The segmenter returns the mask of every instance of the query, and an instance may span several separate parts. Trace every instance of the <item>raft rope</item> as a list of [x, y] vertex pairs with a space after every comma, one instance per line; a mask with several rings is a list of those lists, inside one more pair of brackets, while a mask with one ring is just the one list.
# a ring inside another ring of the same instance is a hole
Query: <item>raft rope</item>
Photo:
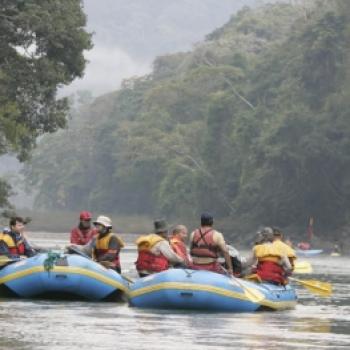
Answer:
[[57, 260], [61, 258], [61, 256], [60, 254], [55, 252], [49, 251], [47, 254], [47, 258], [45, 259], [43, 263], [45, 271], [50, 272], [54, 267], [57, 261]]

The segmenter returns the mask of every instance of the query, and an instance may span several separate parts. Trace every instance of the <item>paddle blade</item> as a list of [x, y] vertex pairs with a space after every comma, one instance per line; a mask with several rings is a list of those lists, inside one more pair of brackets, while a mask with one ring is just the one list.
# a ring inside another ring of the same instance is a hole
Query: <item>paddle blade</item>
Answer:
[[8, 264], [16, 262], [22, 260], [19, 258], [10, 258], [6, 256], [0, 256], [0, 266], [4, 266]]
[[244, 291], [245, 296], [251, 301], [255, 303], [260, 303], [265, 297], [265, 295], [256, 289], [249, 287], [245, 287], [241, 289], [245, 290]]
[[297, 274], [309, 274], [313, 272], [313, 269], [310, 263], [306, 261], [299, 261], [301, 262], [296, 262], [295, 265], [293, 272]]
[[316, 280], [301, 280], [293, 278], [290, 278], [293, 280], [301, 284], [307, 289], [311, 292], [318, 295], [323, 297], [327, 297], [331, 296], [332, 292], [332, 285], [329, 283]]

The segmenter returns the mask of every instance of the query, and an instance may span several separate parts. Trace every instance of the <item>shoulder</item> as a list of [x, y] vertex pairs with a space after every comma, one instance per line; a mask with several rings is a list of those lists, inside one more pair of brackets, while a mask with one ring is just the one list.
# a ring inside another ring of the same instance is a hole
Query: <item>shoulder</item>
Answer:
[[216, 240], [220, 240], [220, 241], [224, 240], [224, 237], [222, 233], [216, 230], [211, 231], [214, 233], [212, 233], [213, 235], [213, 239]]

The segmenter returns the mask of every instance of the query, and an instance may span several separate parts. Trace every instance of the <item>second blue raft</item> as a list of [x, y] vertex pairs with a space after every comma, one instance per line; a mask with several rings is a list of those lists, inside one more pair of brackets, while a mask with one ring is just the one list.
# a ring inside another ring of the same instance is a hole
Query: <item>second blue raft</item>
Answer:
[[[267, 283], [256, 283], [230, 277], [207, 271], [203, 271], [182, 269], [171, 269], [166, 271], [145, 277], [138, 280], [130, 286], [129, 299], [130, 305], [136, 307], [155, 308], [185, 309], [236, 312], [249, 312], [261, 310], [277, 310], [294, 308], [297, 301], [297, 296], [295, 290], [289, 286], [279, 286]], [[256, 302], [251, 299], [250, 291], [262, 296], [260, 301]]]

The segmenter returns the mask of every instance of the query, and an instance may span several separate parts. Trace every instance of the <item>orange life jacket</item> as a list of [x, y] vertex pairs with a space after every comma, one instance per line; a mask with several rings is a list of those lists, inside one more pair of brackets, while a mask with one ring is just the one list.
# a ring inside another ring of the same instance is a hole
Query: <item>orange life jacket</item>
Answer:
[[15, 241], [11, 235], [7, 233], [0, 233], [0, 240], [5, 242], [9, 250], [10, 255], [25, 255], [25, 246], [23, 237], [21, 237], [19, 241], [15, 242]]
[[153, 246], [159, 242], [165, 240], [165, 239], [155, 234], [149, 234], [141, 237], [137, 239], [136, 243], [138, 247], [138, 257], [136, 263], [136, 269], [139, 271], [146, 271], [151, 273], [154, 272], [154, 273], [166, 270], [169, 268], [169, 262], [167, 258], [162, 254], [158, 255], [154, 254], [150, 251]]
[[219, 250], [215, 243], [213, 238], [214, 234], [214, 230], [210, 228], [207, 232], [202, 232], [201, 229], [197, 229], [194, 233], [192, 240], [190, 252], [191, 256], [198, 257], [207, 257], [217, 259], [219, 256]]
[[174, 236], [170, 238], [170, 243], [171, 247], [175, 253], [186, 261], [188, 261], [188, 259], [186, 247], [185, 243], [180, 239], [177, 237]]

